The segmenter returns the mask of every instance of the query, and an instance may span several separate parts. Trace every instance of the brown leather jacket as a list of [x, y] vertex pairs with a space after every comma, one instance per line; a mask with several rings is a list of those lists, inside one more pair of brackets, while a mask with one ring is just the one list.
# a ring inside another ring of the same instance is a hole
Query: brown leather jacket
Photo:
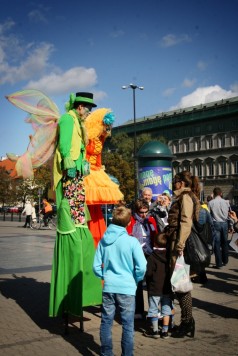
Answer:
[[174, 197], [168, 216], [168, 225], [165, 231], [167, 237], [168, 243], [168, 249], [170, 264], [170, 271], [172, 275], [178, 254], [178, 252], [184, 249], [186, 241], [189, 236], [190, 235], [193, 221], [194, 220], [198, 221], [200, 207], [200, 203], [198, 199], [192, 192], [190, 188], [181, 188], [181, 189], [174, 191]]

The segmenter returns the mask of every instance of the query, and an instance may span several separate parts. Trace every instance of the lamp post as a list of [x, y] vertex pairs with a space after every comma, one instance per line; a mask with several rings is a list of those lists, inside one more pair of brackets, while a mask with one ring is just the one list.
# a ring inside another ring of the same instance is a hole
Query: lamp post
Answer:
[[126, 86], [122, 86], [122, 89], [127, 89], [129, 88], [133, 90], [133, 108], [134, 126], [134, 188], [135, 200], [137, 197], [137, 179], [136, 154], [136, 146], [137, 141], [136, 134], [136, 108], [135, 95], [135, 91], [136, 89], [143, 90], [144, 88], [143, 86], [139, 86], [132, 84], [130, 84]]

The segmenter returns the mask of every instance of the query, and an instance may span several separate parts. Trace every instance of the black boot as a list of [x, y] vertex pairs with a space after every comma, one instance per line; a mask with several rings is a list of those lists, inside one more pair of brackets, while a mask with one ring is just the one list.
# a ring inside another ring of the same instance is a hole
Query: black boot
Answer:
[[183, 338], [185, 336], [190, 336], [192, 338], [194, 337], [195, 331], [195, 322], [193, 318], [188, 322], [182, 322], [179, 326], [177, 330], [175, 332], [171, 334], [172, 337], [177, 338]]

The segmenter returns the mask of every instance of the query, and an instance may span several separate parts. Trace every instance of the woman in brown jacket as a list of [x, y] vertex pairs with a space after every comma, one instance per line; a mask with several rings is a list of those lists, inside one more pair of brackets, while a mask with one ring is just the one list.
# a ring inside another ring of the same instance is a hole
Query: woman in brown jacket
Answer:
[[[191, 232], [193, 220], [198, 221], [200, 207], [200, 203], [198, 199], [191, 189], [192, 185], [192, 177], [190, 171], [184, 171], [175, 175], [174, 182], [174, 195], [171, 207], [168, 216], [168, 225], [165, 231], [168, 243], [168, 250], [170, 262], [170, 272], [171, 277], [175, 266], [176, 260], [179, 255], [182, 255], [184, 250], [186, 241]], [[171, 335], [174, 337], [178, 337], [180, 338], [189, 335], [194, 338], [195, 328], [195, 322], [192, 315], [192, 299], [191, 292], [186, 293], [176, 293], [176, 298], [178, 299], [181, 310], [181, 323], [176, 331]]]

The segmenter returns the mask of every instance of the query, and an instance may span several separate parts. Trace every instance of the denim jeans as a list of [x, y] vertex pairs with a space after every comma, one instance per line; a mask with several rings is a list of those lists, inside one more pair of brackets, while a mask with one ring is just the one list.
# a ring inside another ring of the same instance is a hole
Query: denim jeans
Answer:
[[166, 296], [149, 296], [149, 307], [147, 317], [152, 318], [157, 318], [158, 320], [158, 308], [160, 305], [161, 303], [161, 312], [162, 316], [170, 316], [172, 313], [172, 302], [170, 298]]
[[112, 293], [107, 293], [103, 292], [102, 311], [102, 316], [100, 329], [101, 351], [101, 356], [113, 356], [112, 333], [112, 327], [116, 309], [118, 307], [120, 313], [122, 326], [122, 337], [121, 342], [122, 354], [120, 355], [127, 356], [133, 356], [134, 338], [134, 325], [135, 303], [135, 296], [122, 294]]
[[223, 264], [227, 264], [228, 262], [228, 223], [226, 222], [214, 222], [214, 227], [216, 231], [216, 233], [214, 241], [214, 250], [216, 266], [221, 267], [223, 262]]

